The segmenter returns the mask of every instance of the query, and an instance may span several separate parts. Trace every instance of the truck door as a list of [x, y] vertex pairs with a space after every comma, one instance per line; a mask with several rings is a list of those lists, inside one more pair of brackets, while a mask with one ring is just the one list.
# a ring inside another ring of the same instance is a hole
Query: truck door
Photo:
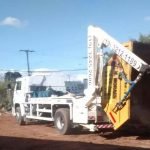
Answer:
[[[129, 88], [129, 84], [125, 82], [125, 81], [120, 75], [120, 69], [124, 69], [123, 70], [127, 78], [129, 79], [130, 71], [130, 67], [127, 63], [120, 59], [116, 57], [116, 64], [112, 61], [114, 61], [113, 58], [111, 58], [107, 65], [104, 67], [103, 74], [103, 81], [102, 100], [102, 106], [108, 117], [111, 122], [113, 123], [115, 131], [117, 129], [127, 121], [130, 117], [130, 102], [129, 95], [125, 101], [125, 103], [118, 109], [116, 106], [116, 105], [123, 97], [126, 92]], [[118, 63], [117, 61], [119, 61], [119, 64], [117, 64]]]
[[16, 83], [14, 93], [14, 99], [15, 103], [19, 102], [19, 103], [24, 101], [25, 99], [25, 95], [23, 87], [22, 81], [16, 81]]

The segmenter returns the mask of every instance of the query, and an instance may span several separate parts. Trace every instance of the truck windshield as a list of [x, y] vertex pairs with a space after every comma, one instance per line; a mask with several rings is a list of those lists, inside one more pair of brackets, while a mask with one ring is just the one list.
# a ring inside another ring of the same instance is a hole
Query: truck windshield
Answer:
[[31, 97], [51, 97], [52, 95], [61, 96], [65, 94], [67, 94], [61, 91], [54, 90], [51, 86], [30, 86], [30, 91], [32, 92]]

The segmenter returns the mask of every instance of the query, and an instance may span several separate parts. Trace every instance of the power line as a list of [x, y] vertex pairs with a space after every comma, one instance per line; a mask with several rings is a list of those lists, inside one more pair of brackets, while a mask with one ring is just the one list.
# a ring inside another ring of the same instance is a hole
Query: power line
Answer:
[[27, 63], [28, 76], [32, 75], [31, 74], [30, 70], [29, 57], [29, 52], [36, 52], [32, 50], [19, 50], [26, 53]]
[[[29, 71], [34, 73], [35, 72], [39, 72], [43, 73], [41, 72], [46, 73], [60, 72], [66, 72], [71, 71], [69, 72], [81, 71], [85, 71], [88, 69], [84, 68], [82, 69], [69, 69], [55, 70], [49, 71], [48, 70], [46, 71], [47, 70], [43, 71], [38, 70], [40, 71], [36, 70], [31, 70]], [[0, 69], [0, 71], [2, 71], [6, 72], [4, 71], [8, 72], [6, 71], [15, 72], [28, 72], [24, 70], [15, 70], [9, 69], [11, 70], [7, 69]]]

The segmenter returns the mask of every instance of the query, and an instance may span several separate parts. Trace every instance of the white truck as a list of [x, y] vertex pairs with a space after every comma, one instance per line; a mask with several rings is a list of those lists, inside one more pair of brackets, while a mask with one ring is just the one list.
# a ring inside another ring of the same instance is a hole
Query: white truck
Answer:
[[[85, 91], [85, 96], [81, 97], [78, 97], [67, 94], [63, 95], [59, 94], [50, 87], [52, 85], [44, 85], [45, 76], [42, 77], [41, 80], [36, 80], [37, 76], [28, 76], [17, 79], [14, 91], [14, 94], [12, 110], [13, 114], [16, 118], [19, 124], [22, 125], [28, 120], [43, 120], [53, 122], [58, 131], [62, 134], [66, 134], [70, 133], [72, 129], [79, 126], [83, 126], [87, 128], [91, 131], [96, 131], [104, 129], [117, 129], [121, 127], [126, 121], [130, 119], [130, 101], [129, 96], [133, 88], [145, 73], [149, 71], [149, 65], [121, 44], [114, 39], [100, 28], [92, 26], [88, 26], [88, 31], [88, 87]], [[138, 71], [139, 75], [137, 77], [134, 81], [130, 82], [126, 78], [128, 74], [119, 63], [119, 65], [115, 62], [123, 60], [123, 63], [128, 64]], [[118, 55], [113, 57], [111, 61], [116, 63], [115, 66], [110, 65], [105, 68], [103, 62], [104, 55], [102, 50], [107, 47], [114, 51], [114, 53]], [[118, 82], [120, 82], [119, 86], [126, 85], [124, 89], [119, 92]], [[112, 71], [112, 67], [115, 73], [112, 78], [107, 74]], [[121, 93], [119, 98], [111, 95], [115, 94], [118, 95], [117, 92]], [[124, 80], [120, 80], [119, 75], [121, 72]], [[117, 84], [118, 84], [113, 87], [112, 88], [111, 84]], [[105, 71], [108, 73], [104, 75]], [[33, 78], [35, 82], [33, 84]]]

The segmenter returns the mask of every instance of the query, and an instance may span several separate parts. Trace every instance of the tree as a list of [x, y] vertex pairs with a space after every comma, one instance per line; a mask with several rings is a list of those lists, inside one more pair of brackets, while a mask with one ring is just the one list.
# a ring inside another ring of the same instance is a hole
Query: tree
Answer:
[[17, 77], [18, 78], [22, 76], [19, 72], [14, 72], [14, 77], [15, 81]]
[[11, 108], [11, 101], [9, 96], [7, 92], [7, 88], [5, 87], [7, 87], [6, 82], [2, 81], [0, 81], [0, 109], [3, 109], [1, 108], [8, 110], [12, 109]]
[[12, 102], [13, 95], [13, 91], [15, 83], [16, 78], [23, 76], [18, 72], [6, 72], [4, 77], [5, 81], [0, 81], [0, 109], [11, 110]]
[[5, 81], [13, 82], [17, 79], [16, 78], [23, 76], [18, 72], [9, 72], [5, 73]]
[[145, 34], [140, 34], [139, 38], [139, 42], [146, 43], [150, 43], [150, 34], [144, 35]]

